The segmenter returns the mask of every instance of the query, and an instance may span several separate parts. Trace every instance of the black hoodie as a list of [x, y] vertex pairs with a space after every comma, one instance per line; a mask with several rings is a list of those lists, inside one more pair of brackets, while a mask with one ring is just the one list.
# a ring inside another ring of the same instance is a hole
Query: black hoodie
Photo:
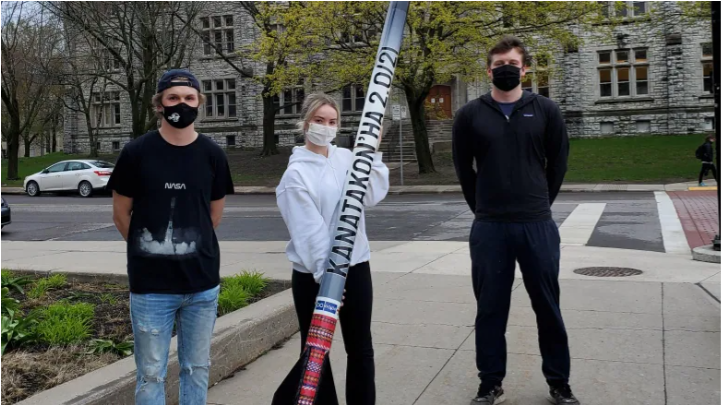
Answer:
[[[522, 97], [515, 105], [512, 113], [507, 118], [489, 93], [468, 103], [457, 112], [453, 128], [453, 155], [455, 167], [465, 199], [478, 220], [506, 222], [531, 222], [551, 219], [551, 206], [559, 191], [566, 172], [569, 146], [565, 123], [557, 104], [544, 97], [525, 91]], [[472, 167], [475, 158], [477, 172]]]

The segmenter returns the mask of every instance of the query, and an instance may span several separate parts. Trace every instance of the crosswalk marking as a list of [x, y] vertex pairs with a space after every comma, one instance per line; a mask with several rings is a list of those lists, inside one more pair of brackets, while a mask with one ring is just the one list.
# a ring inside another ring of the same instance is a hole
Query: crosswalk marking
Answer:
[[578, 205], [562, 224], [559, 229], [561, 237], [561, 243], [569, 245], [586, 245], [588, 242], [606, 206], [606, 203], [583, 203]]
[[666, 192], [659, 191], [654, 192], [657, 204], [659, 218], [661, 226], [663, 242], [666, 253], [677, 254], [690, 254], [690, 249], [684, 231], [673, 202]]

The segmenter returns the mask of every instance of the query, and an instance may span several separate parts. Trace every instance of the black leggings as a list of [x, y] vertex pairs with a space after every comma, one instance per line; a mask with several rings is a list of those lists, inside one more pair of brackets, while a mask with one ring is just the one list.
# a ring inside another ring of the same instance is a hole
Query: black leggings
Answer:
[[[369, 262], [364, 262], [350, 268], [345, 286], [346, 290], [344, 304], [340, 312], [340, 324], [347, 357], [346, 384], [346, 404], [351, 405], [373, 405], [376, 401], [374, 354], [371, 336], [371, 322], [373, 294]], [[315, 282], [312, 274], [293, 271], [292, 280], [292, 289], [295, 307], [299, 322], [301, 334], [301, 353], [304, 347], [313, 312], [315, 308], [315, 300], [319, 290], [319, 284]]]
[[714, 179], [718, 182], [718, 180], [715, 165], [711, 163], [702, 163], [702, 167], [699, 176], [699, 183], [703, 182], [704, 178], [708, 173], [710, 170], [712, 174]]

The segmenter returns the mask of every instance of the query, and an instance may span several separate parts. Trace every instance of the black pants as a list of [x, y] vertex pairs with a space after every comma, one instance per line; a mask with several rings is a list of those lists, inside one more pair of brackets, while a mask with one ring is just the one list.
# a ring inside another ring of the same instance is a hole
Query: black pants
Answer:
[[474, 222], [470, 237], [473, 287], [477, 302], [477, 313], [475, 325], [476, 349], [476, 363], [483, 388], [500, 385], [506, 374], [507, 349], [505, 336], [510, 307], [516, 260], [519, 264], [523, 275], [523, 281], [536, 316], [543, 372], [549, 385], [554, 386], [568, 383], [570, 372], [570, 358], [567, 336], [559, 305], [560, 289], [558, 281], [560, 253], [560, 237], [558, 229], [553, 220], [540, 222], [522, 223]]
[[701, 172], [700, 170], [699, 179], [699, 183], [703, 182], [704, 178], [708, 173], [710, 170], [712, 174], [714, 179], [718, 182], [718, 179], [715, 166], [713, 163], [702, 163]]
[[[372, 282], [369, 263], [364, 262], [350, 268], [345, 286], [346, 290], [344, 304], [340, 312], [340, 324], [347, 355], [346, 386], [346, 404], [351, 405], [364, 405], [375, 404], [376, 400], [374, 353], [371, 336], [371, 321], [373, 297]], [[315, 308], [315, 300], [320, 287], [311, 274], [294, 271], [292, 277], [292, 291], [301, 333], [301, 353], [304, 348], [313, 312]]]

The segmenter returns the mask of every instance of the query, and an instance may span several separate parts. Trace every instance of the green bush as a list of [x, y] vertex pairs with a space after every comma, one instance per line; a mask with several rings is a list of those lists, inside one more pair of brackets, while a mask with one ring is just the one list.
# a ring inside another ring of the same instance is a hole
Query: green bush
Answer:
[[24, 276], [16, 277], [13, 273], [8, 270], [2, 270], [1, 275], [1, 283], [3, 288], [6, 287], [11, 290], [15, 290], [21, 294], [24, 294], [24, 286], [28, 284], [32, 283], [32, 277], [28, 276]]
[[268, 283], [268, 278], [263, 277], [263, 273], [243, 271], [241, 274], [223, 278], [221, 282], [221, 291], [224, 286], [231, 287], [241, 286], [249, 293], [253, 296], [257, 295], [265, 289]]
[[101, 302], [106, 303], [113, 306], [117, 304], [117, 299], [113, 294], [107, 293], [103, 293], [100, 297]]
[[2, 287], [1, 292], [1, 305], [2, 313], [5, 314], [16, 311], [19, 307], [19, 300], [10, 297], [10, 292], [8, 287]]
[[87, 354], [94, 354], [113, 353], [125, 357], [133, 354], [134, 346], [134, 341], [128, 341], [116, 343], [112, 340], [100, 339], [92, 339], [89, 344], [89, 349]]
[[1, 354], [4, 354], [8, 347], [18, 347], [24, 344], [30, 343], [36, 340], [36, 332], [37, 320], [30, 316], [23, 318], [18, 315], [19, 314], [12, 310], [8, 310], [7, 314], [2, 314], [2, 343]]
[[67, 282], [67, 277], [63, 274], [56, 274], [47, 278], [43, 278], [36, 282], [32, 289], [28, 291], [27, 295], [29, 298], [36, 299], [42, 298], [48, 290], [61, 288], [65, 286]]
[[38, 336], [41, 341], [51, 345], [63, 345], [76, 344], [86, 340], [91, 336], [91, 324], [94, 317], [94, 305], [86, 303], [71, 304], [64, 302], [50, 305], [46, 308], [39, 310], [38, 318], [40, 319], [37, 329]]
[[229, 286], [223, 286], [222, 283], [218, 301], [218, 309], [219, 315], [224, 315], [246, 306], [248, 305], [248, 299], [251, 298], [251, 294], [240, 285], [236, 284], [232, 284]]

